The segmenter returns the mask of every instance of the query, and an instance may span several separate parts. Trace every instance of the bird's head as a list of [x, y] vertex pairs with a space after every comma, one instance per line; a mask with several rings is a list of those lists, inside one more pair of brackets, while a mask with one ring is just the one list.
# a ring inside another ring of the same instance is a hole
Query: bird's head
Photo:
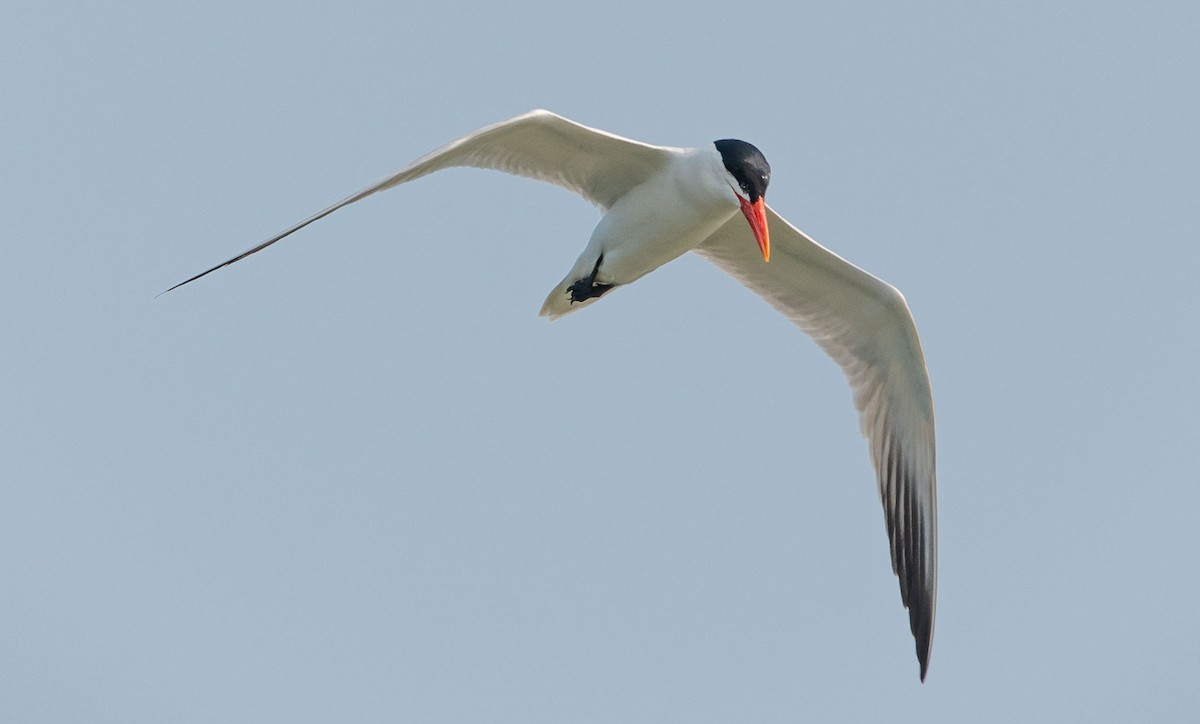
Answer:
[[740, 205], [742, 211], [750, 225], [765, 261], [769, 261], [770, 253], [769, 234], [764, 197], [770, 178], [770, 166], [761, 152], [754, 146], [743, 141], [732, 139], [724, 139], [713, 142], [720, 154], [727, 174], [727, 180]]

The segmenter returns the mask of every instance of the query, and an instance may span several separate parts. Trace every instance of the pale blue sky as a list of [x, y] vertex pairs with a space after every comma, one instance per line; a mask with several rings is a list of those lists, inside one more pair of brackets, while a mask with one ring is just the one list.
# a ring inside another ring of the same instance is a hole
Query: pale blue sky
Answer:
[[[1200, 12], [1195, 3], [763, 4], [279, 3], [8, 3], [0, 30], [0, 335], [0, 697], [6, 722], [776, 721], [1185, 721], [1200, 712], [1200, 567], [1197, 544], [1200, 332]], [[772, 163], [771, 205], [828, 247], [901, 288], [915, 313], [932, 375], [938, 418], [941, 589], [929, 680], [920, 686], [868, 459], [841, 372], [781, 316], [698, 258], [686, 258], [558, 323], [535, 317], [544, 296], [572, 264], [598, 217], [590, 205], [556, 188], [474, 169], [448, 171], [342, 211], [254, 258], [158, 299], [154, 295], [468, 131], [537, 106], [646, 142], [692, 146], [731, 136], [756, 143]]]

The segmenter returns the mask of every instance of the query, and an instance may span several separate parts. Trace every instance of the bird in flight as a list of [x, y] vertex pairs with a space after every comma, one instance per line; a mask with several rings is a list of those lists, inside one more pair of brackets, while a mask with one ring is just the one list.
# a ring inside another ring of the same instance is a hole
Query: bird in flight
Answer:
[[760, 150], [745, 141], [725, 139], [695, 148], [650, 145], [588, 127], [542, 109], [479, 129], [424, 156], [393, 175], [350, 196], [252, 248], [166, 290], [170, 291], [258, 252], [335, 211], [371, 195], [448, 167], [473, 167], [491, 169], [548, 182], [573, 191], [599, 207], [603, 215], [574, 266], [547, 297], [540, 314], [554, 319], [589, 305], [619, 286], [627, 285], [689, 251], [697, 253], [754, 291], [806, 333], [839, 364], [848, 379], [876, 475], [890, 544], [892, 563], [909, 616], [922, 682], [928, 670], [936, 601], [936, 493], [934, 413], [930, 383], [916, 327], [905, 299], [898, 290], [819, 245], [764, 203], [772, 170]]

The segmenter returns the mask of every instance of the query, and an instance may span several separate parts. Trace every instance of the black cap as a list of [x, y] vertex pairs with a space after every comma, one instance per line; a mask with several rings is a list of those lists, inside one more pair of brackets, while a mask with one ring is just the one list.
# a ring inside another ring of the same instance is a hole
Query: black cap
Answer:
[[753, 145], [743, 141], [734, 139], [724, 139], [713, 142], [721, 156], [725, 167], [736, 180], [753, 203], [765, 194], [770, 178], [770, 166], [761, 152]]

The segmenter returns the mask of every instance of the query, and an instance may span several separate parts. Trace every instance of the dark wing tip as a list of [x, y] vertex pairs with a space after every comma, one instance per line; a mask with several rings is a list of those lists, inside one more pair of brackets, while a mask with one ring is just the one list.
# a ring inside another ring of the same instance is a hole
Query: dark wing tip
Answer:
[[157, 298], [182, 286], [199, 279], [213, 272], [239, 260], [246, 255], [243, 255], [220, 264], [187, 279], [161, 292], [154, 297]]
[[882, 465], [879, 470], [882, 497], [892, 555], [893, 569], [899, 580], [902, 602], [909, 612], [910, 626], [920, 667], [920, 680], [924, 682], [928, 669], [934, 625], [936, 564], [931, 556], [937, 553], [926, 548], [936, 545], [935, 520], [925, 520], [917, 489], [918, 474], [900, 442], [894, 435], [888, 435], [883, 448]]
[[920, 681], [924, 683], [928, 669], [932, 640], [932, 617], [929, 613], [932, 609], [931, 600], [923, 599], [920, 605], [915, 605], [910, 608], [910, 621], [915, 641], [915, 648], [920, 667]]
[[156, 298], [229, 265], [233, 264], [270, 246], [297, 231], [347, 205], [374, 193], [382, 188], [393, 179], [389, 179], [359, 192], [316, 214], [252, 248], [245, 251], [240, 254], [175, 285], [159, 293]]
[[[910, 629], [914, 639], [916, 655], [920, 666], [920, 680], [924, 682], [928, 669], [932, 643], [933, 631], [934, 593], [927, 589], [924, 570], [912, 577], [918, 580], [910, 580], [908, 590], [902, 590], [903, 602], [909, 613]], [[920, 564], [911, 566], [918, 569]], [[905, 572], [900, 574], [903, 581]], [[913, 573], [910, 567], [909, 574]]]

